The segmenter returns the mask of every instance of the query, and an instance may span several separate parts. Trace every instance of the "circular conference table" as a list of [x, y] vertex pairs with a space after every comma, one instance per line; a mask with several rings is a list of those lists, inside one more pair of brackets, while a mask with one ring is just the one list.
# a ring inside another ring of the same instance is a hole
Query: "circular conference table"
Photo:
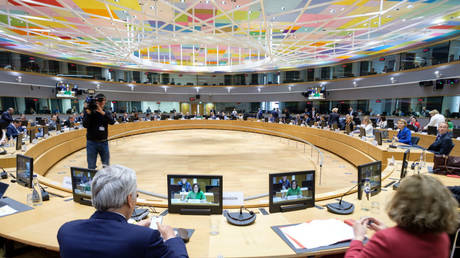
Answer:
[[[292, 212], [271, 214], [267, 216], [259, 214], [255, 223], [247, 227], [230, 226], [222, 215], [200, 216], [168, 214], [162, 222], [176, 227], [191, 228], [196, 230], [187, 246], [190, 257], [239, 257], [296, 256], [295, 252], [272, 230], [270, 226], [300, 223], [315, 219], [337, 218], [342, 219], [358, 219], [363, 216], [377, 216], [389, 225], [393, 224], [382, 210], [394, 192], [390, 186], [374, 197], [373, 201], [379, 203], [378, 210], [374, 209], [372, 214], [362, 211], [354, 189], [343, 199], [355, 203], [356, 207], [353, 214], [340, 217], [317, 207]], [[57, 251], [59, 248], [56, 237], [59, 227], [67, 221], [87, 218], [94, 212], [94, 208], [73, 202], [71, 191], [60, 184], [46, 178], [47, 171], [60, 160], [86, 146], [85, 134], [87, 130], [73, 130], [50, 137], [28, 147], [24, 155], [34, 157], [34, 172], [40, 175], [40, 182], [47, 186], [47, 190], [62, 197], [51, 196], [50, 200], [32, 210], [0, 218], [0, 236], [12, 240], [35, 246]], [[404, 149], [390, 149], [386, 145], [376, 146], [369, 141], [364, 141], [358, 137], [346, 135], [342, 132], [290, 125], [247, 121], [185, 120], [168, 120], [119, 124], [109, 127], [109, 136], [111, 140], [132, 135], [169, 130], [198, 129], [216, 129], [241, 131], [266, 134], [291, 139], [297, 141], [307, 141], [318, 147], [337, 154], [355, 166], [378, 160], [382, 160], [382, 187], [399, 176], [400, 163], [387, 165], [387, 161], [392, 157], [401, 161]], [[6, 196], [24, 203], [29, 189], [12, 183], [8, 179], [0, 182], [10, 183]], [[348, 187], [315, 196], [317, 206], [322, 206], [336, 200], [330, 200], [347, 193]], [[141, 200], [138, 205], [155, 207], [158, 212], [166, 208], [168, 202]], [[0, 166], [10, 168], [15, 167], [15, 155], [14, 153], [0, 159]], [[442, 176], [433, 175], [447, 185], [459, 184], [460, 180]], [[346, 248], [324, 250], [318, 253], [300, 254], [301, 256], [344, 252]], [[211, 224], [218, 225], [219, 235], [209, 235]], [[431, 136], [421, 135], [420, 145], [428, 144]], [[268, 203], [248, 203], [247, 207], [266, 207]], [[421, 155], [410, 155], [410, 160], [418, 160]], [[433, 158], [433, 154], [426, 154], [429, 163]], [[421, 150], [410, 150], [419, 154]], [[237, 207], [224, 207], [232, 210]], [[316, 173], [322, 168], [317, 167]]]

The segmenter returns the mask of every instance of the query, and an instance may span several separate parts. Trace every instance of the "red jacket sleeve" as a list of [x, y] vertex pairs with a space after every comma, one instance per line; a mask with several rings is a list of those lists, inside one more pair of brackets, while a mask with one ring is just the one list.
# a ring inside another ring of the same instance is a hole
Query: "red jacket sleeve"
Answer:
[[378, 258], [387, 256], [389, 248], [390, 248], [383, 233], [377, 232], [364, 246], [361, 241], [355, 240], [351, 241], [350, 246], [345, 255], [345, 258], [369, 258], [373, 257]]

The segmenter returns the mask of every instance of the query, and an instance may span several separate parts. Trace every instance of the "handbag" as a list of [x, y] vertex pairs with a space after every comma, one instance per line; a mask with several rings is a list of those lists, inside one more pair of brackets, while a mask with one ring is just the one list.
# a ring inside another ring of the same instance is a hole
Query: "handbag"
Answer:
[[434, 160], [433, 173], [437, 174], [446, 175], [459, 175], [460, 177], [460, 157], [454, 156], [450, 156], [435, 154], [434, 156]]

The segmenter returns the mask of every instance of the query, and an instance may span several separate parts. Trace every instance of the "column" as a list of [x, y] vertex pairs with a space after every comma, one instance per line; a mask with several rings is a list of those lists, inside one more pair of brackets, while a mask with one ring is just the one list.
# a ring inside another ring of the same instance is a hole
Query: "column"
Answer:
[[25, 98], [21, 97], [16, 97], [16, 106], [17, 110], [15, 110], [19, 113], [24, 113], [26, 109], [25, 100]]
[[11, 53], [12, 57], [12, 65], [14, 66], [14, 70], [21, 70], [21, 61], [20, 54], [15, 53]]
[[71, 109], [71, 100], [69, 99], [62, 99], [62, 108], [61, 112], [64, 113], [66, 113], [68, 109]]
[[59, 62], [59, 70], [58, 74], [68, 74], [68, 63], [66, 62]]

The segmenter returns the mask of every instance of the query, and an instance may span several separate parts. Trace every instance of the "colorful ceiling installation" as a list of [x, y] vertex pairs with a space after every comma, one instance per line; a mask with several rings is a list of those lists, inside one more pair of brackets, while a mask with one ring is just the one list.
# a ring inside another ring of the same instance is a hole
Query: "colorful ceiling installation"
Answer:
[[460, 0], [222, 0], [66, 0], [0, 0], [0, 47], [95, 65], [165, 71], [202, 72], [236, 72], [296, 68], [329, 64], [363, 58], [391, 51], [416, 47], [460, 34]]

